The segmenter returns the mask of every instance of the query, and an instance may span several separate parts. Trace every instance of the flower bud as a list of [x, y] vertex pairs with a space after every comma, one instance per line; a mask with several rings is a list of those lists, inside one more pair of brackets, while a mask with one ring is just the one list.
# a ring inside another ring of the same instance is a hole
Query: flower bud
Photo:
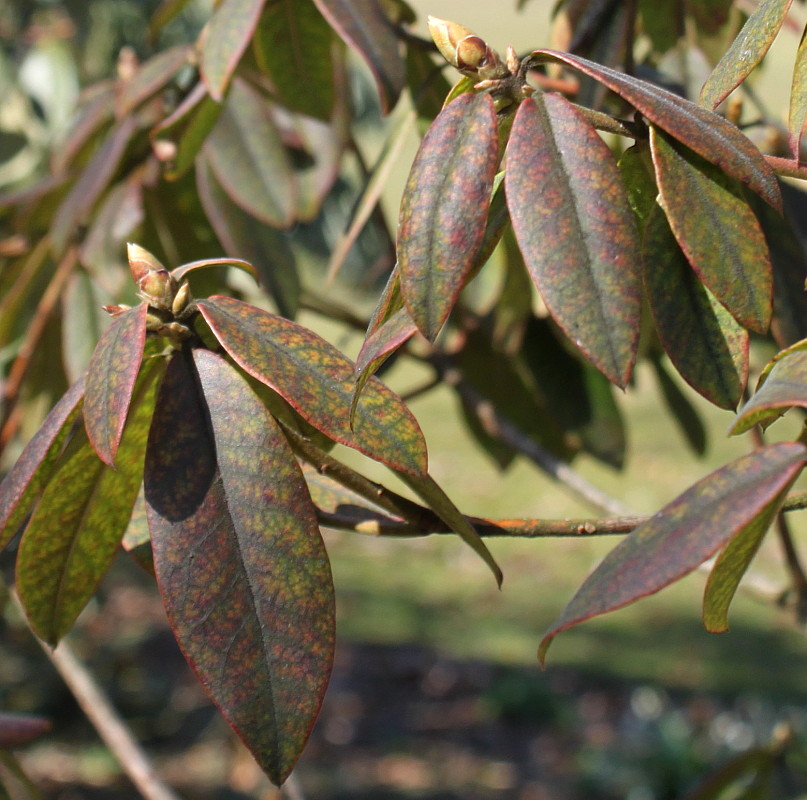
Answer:
[[186, 308], [191, 298], [189, 283], [185, 282], [178, 289], [173, 299], [171, 309], [173, 315], [177, 316]]
[[477, 80], [496, 79], [504, 77], [508, 74], [507, 69], [496, 51], [489, 47], [485, 41], [466, 28], [456, 23], [438, 18], [428, 16], [428, 27], [434, 41], [444, 58], [462, 73]]
[[164, 266], [150, 253], [143, 248], [130, 242], [127, 246], [127, 252], [131, 273], [138, 287], [140, 295], [152, 306], [166, 310], [170, 310], [177, 290], [177, 282]]

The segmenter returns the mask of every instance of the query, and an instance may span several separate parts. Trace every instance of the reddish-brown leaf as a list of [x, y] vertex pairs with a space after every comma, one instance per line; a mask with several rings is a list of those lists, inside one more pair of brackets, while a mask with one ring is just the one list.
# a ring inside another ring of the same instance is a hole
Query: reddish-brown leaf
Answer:
[[507, 150], [505, 184], [514, 231], [528, 269], [554, 319], [585, 356], [613, 382], [624, 388], [629, 378], [635, 358], [639, 332], [641, 275], [638, 243], [633, 214], [629, 206], [620, 172], [607, 146], [581, 114], [557, 94], [523, 101], [514, 121]]
[[232, 76], [244, 51], [252, 38], [266, 0], [222, 0], [216, 9], [204, 33], [201, 48], [200, 72], [212, 98], [221, 103], [228, 87]]
[[745, 200], [741, 186], [691, 151], [680, 146], [656, 128], [651, 128], [650, 142], [661, 202], [678, 243], [701, 280], [743, 326], [760, 333], [766, 332], [770, 323], [773, 299], [773, 274], [768, 247], [758, 219]]
[[0, 712], [0, 750], [7, 750], [19, 747], [39, 737], [48, 731], [52, 726], [51, 721], [42, 717], [26, 714], [18, 713]]
[[248, 373], [277, 392], [309, 423], [335, 441], [344, 444], [396, 469], [416, 475], [425, 473], [427, 468], [426, 444], [417, 422], [401, 400], [377, 379], [369, 381], [359, 401], [352, 430], [349, 424], [349, 414], [354, 386], [354, 364], [334, 347], [307, 329], [295, 323], [229, 297], [215, 296], [198, 302], [199, 309], [215, 335], [234, 360]]
[[662, 346], [681, 375], [696, 391], [721, 408], [736, 409], [747, 381], [749, 349], [749, 335], [715, 299], [699, 281], [678, 246], [661, 210], [656, 208], [646, 224], [643, 251], [644, 275], [647, 296]]
[[84, 393], [84, 378], [73, 385], [52, 409], [35, 435], [28, 443], [13, 467], [0, 484], [0, 549], [4, 548], [13, 537], [35, 503], [37, 498], [50, 479], [66, 439], [81, 409]]
[[404, 62], [400, 54], [398, 41], [391, 23], [378, 0], [314, 0], [322, 14], [347, 45], [360, 54], [367, 64], [375, 78], [384, 112], [392, 111], [406, 82], [406, 71]]
[[195, 370], [187, 354], [176, 355], [167, 372], [150, 435], [145, 478], [145, 491], [157, 577], [171, 625], [185, 656], [222, 713], [273, 781], [282, 784], [299, 756], [317, 716], [331, 670], [334, 641], [334, 597], [329, 565], [306, 484], [281, 430], [241, 376], [220, 356], [201, 350], [194, 353]]
[[724, 54], [702, 87], [699, 100], [701, 105], [714, 109], [757, 67], [767, 52], [781, 27], [793, 0], [764, 0], [756, 8]]
[[135, 383], [141, 363], [146, 334], [146, 316], [148, 308], [144, 302], [118, 316], [103, 333], [90, 360], [86, 381], [84, 412], [85, 425], [90, 442], [101, 460], [108, 465], [113, 465], [124, 427]]
[[363, 386], [366, 381], [380, 366], [389, 356], [417, 332], [417, 328], [409, 316], [405, 309], [400, 309], [364, 340], [357, 358], [355, 370], [357, 380], [356, 385], [356, 391], [359, 395]]
[[543, 59], [559, 61], [588, 75], [606, 86], [632, 105], [651, 122], [730, 175], [748, 186], [781, 212], [782, 201], [776, 176], [756, 146], [735, 126], [719, 115], [657, 86], [571, 54], [548, 50], [536, 50], [535, 55]]
[[115, 106], [116, 114], [119, 118], [128, 114], [140, 104], [164, 88], [189, 61], [192, 54], [192, 48], [188, 45], [177, 45], [161, 52], [141, 65], [135, 74], [120, 89], [117, 95]]
[[498, 160], [498, 128], [493, 101], [488, 94], [465, 94], [456, 99], [441, 112], [429, 129], [420, 146], [409, 176], [402, 200], [398, 228], [398, 260], [403, 298], [412, 319], [427, 338], [433, 342], [449, 314], [472, 266], [485, 232], [485, 222]]
[[658, 591], [692, 571], [716, 552], [760, 514], [784, 489], [802, 469], [807, 459], [807, 448], [797, 443], [780, 443], [764, 447], [738, 459], [712, 473], [690, 488], [630, 534], [613, 550], [587, 579], [541, 641], [538, 654], [542, 663], [552, 641], [557, 634], [595, 616], [615, 610]]

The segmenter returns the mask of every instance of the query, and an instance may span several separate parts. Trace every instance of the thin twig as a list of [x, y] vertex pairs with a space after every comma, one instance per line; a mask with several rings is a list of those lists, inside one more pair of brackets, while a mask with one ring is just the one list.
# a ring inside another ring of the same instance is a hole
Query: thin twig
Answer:
[[765, 154], [764, 158], [775, 173], [780, 176], [794, 178], [803, 180], [807, 180], [807, 165], [802, 163], [796, 159], [789, 159]]
[[68, 642], [64, 638], [54, 650], [38, 639], [42, 648], [57, 670], [91, 723], [137, 789], [146, 800], [180, 800], [178, 796], [158, 777], [152, 763], [92, 676], [76, 657]]

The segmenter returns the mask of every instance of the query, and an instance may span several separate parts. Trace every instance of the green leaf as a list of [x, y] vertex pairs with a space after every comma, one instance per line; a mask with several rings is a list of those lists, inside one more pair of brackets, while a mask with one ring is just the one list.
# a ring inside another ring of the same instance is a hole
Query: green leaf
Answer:
[[199, 151], [218, 120], [224, 106], [209, 96], [205, 83], [199, 82], [170, 115], [151, 130], [151, 138], [158, 146], [168, 142], [174, 147], [174, 153], [167, 162], [164, 174], [166, 179], [170, 181], [178, 180], [192, 166]]
[[274, 227], [287, 227], [294, 221], [296, 184], [291, 163], [274, 120], [270, 105], [264, 96], [244, 82], [236, 79], [232, 86], [222, 113], [206, 142], [204, 150], [219, 183], [235, 203], [258, 219]]
[[311, 0], [273, 0], [264, 10], [253, 40], [256, 61], [270, 79], [285, 108], [322, 120], [329, 120], [334, 102], [334, 86], [332, 58], [333, 38], [331, 29]]
[[454, 305], [484, 237], [486, 216], [498, 160], [498, 129], [493, 101], [488, 94], [465, 94], [454, 101], [440, 113], [423, 139], [412, 167], [402, 199], [398, 229], [398, 260], [401, 278], [401, 290], [409, 315], [427, 339], [434, 341]]
[[219, 356], [200, 349], [193, 354], [195, 369], [186, 354], [175, 356], [167, 373], [150, 434], [146, 467], [145, 490], [156, 570], [169, 621], [185, 656], [224, 716], [275, 784], [284, 782], [305, 744], [321, 704], [332, 665], [334, 641], [334, 596], [329, 564], [303, 476], [279, 427], [237, 372]]
[[478, 554], [491, 570], [499, 587], [501, 588], [503, 577], [501, 570], [482, 539], [473, 526], [454, 504], [432, 477], [428, 474], [414, 475], [396, 471], [400, 478], [448, 525], [449, 529], [456, 533]]
[[806, 344], [802, 342], [789, 349], [784, 356], [780, 354], [767, 371], [762, 374], [761, 378], [764, 382], [738, 413], [729, 430], [729, 435], [735, 435], [745, 432], [757, 424], [767, 427], [791, 407], [807, 408], [807, 355]]
[[321, 13], [348, 46], [362, 57], [370, 69], [375, 79], [381, 100], [382, 109], [386, 114], [395, 106], [406, 81], [406, 69], [399, 50], [399, 43], [391, 23], [378, 0], [314, 0]]
[[788, 121], [789, 141], [791, 152], [796, 159], [800, 159], [802, 138], [807, 121], [807, 26], [800, 40], [796, 56], [791, 88]]
[[16, 569], [17, 590], [31, 626], [41, 638], [53, 645], [69, 630], [78, 615], [92, 596], [115, 556], [128, 523], [142, 479], [147, 437], [158, 385], [164, 364], [164, 359], [154, 359], [143, 365], [136, 389], [131, 411], [118, 452], [118, 466], [114, 469], [101, 462], [87, 439], [81, 434], [81, 442], [61, 464], [44, 491], [21, 540]]
[[507, 148], [506, 193], [515, 235], [531, 275], [554, 319], [587, 359], [623, 389], [629, 379], [636, 355], [641, 307], [638, 244], [633, 214], [627, 201], [620, 173], [607, 146], [582, 115], [558, 95], [538, 95], [539, 100], [528, 99], [519, 106]]
[[761, 511], [731, 539], [721, 553], [712, 569], [705, 588], [703, 603], [703, 621], [706, 629], [714, 634], [729, 630], [728, 619], [728, 612], [730, 604], [742, 579], [783, 502], [786, 494], [798, 474], [795, 473], [790, 483]]
[[766, 0], [759, 4], [749, 17], [742, 29], [725, 52], [707, 80], [702, 87], [699, 100], [700, 104], [708, 108], [714, 109], [757, 67], [764, 57], [784, 22], [793, 0]]
[[436, 64], [428, 52], [418, 47], [407, 47], [406, 54], [407, 82], [413, 105], [419, 120], [425, 122], [424, 127], [437, 117], [445, 103], [445, 99], [452, 88], [446, 79], [442, 68]]
[[189, 45], [176, 45], [161, 52], [141, 65], [133, 76], [123, 84], [116, 98], [115, 108], [117, 117], [121, 118], [129, 114], [141, 103], [153, 96], [167, 85], [183, 67], [190, 63], [193, 51]]
[[221, 0], [205, 30], [201, 46], [200, 71], [211, 97], [218, 102], [222, 102], [233, 74], [243, 53], [253, 36], [266, 0]]
[[667, 407], [677, 422], [686, 441], [697, 456], [702, 456], [706, 453], [707, 441], [707, 433], [703, 422], [696, 409], [679, 387], [662, 362], [661, 354], [655, 352], [650, 359], [655, 371], [661, 393]]
[[782, 207], [781, 195], [775, 174], [758, 149], [738, 128], [719, 115], [655, 85], [640, 80], [574, 55], [548, 50], [537, 50], [534, 54], [543, 59], [562, 62], [592, 77], [609, 88], [633, 106], [651, 122], [731, 176], [747, 185], [781, 213]]
[[151, 539], [148, 525], [146, 503], [143, 488], [141, 487], [134, 504], [129, 523], [121, 542], [122, 547], [135, 561], [142, 568], [153, 577], [156, 577], [153, 560], [153, 555], [151, 545]]
[[681, 375], [697, 392], [719, 407], [734, 410], [739, 403], [748, 378], [749, 335], [699, 281], [678, 246], [661, 210], [657, 209], [647, 223], [643, 251], [644, 273], [646, 292], [660, 342]]
[[49, 413], [42, 425], [26, 446], [15, 464], [0, 484], [0, 550], [4, 548], [14, 536], [22, 523], [28, 515], [40, 493], [51, 478], [64, 445], [81, 410], [84, 393], [84, 378], [74, 383]]
[[734, 461], [705, 477], [632, 532], [613, 550], [587, 579], [541, 641], [537, 655], [542, 663], [552, 641], [557, 634], [595, 616], [615, 610], [656, 592], [694, 570], [723, 546], [768, 506], [793, 480], [807, 460], [807, 448], [797, 443], [778, 443], [761, 448]]
[[222, 188], [205, 158], [201, 155], [196, 162], [196, 179], [200, 201], [218, 239], [229, 254], [243, 256], [258, 269], [261, 283], [270, 294], [281, 314], [289, 318], [294, 317], [297, 310], [301, 287], [294, 255], [283, 233], [262, 223], [236, 205]]
[[110, 466], [114, 465], [117, 450], [121, 440], [133, 391], [142, 359], [146, 335], [147, 304], [142, 303], [118, 316], [103, 333], [91, 357], [87, 373], [84, 409], [85, 424], [89, 440], [101, 460]]
[[395, 469], [416, 475], [425, 473], [427, 468], [426, 445], [417, 422], [401, 400], [377, 379], [369, 381], [359, 401], [353, 428], [349, 425], [348, 418], [354, 385], [353, 363], [327, 342], [302, 326], [234, 299], [222, 296], [214, 296], [198, 302], [199, 310], [217, 338], [232, 357], [246, 372], [278, 393], [310, 424], [334, 440], [353, 448]]
[[656, 170], [661, 202], [678, 243], [701, 280], [742, 325], [761, 334], [767, 331], [772, 313], [773, 278], [769, 252], [763, 232], [755, 215], [748, 205], [738, 184], [692, 152], [681, 147], [655, 128], [651, 128], [651, 149]]

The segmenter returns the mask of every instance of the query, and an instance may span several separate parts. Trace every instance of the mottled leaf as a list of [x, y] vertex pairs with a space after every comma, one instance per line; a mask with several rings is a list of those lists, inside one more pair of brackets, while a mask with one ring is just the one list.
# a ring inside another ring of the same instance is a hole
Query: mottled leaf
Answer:
[[386, 114], [394, 107], [406, 81], [405, 65], [399, 51], [399, 43], [390, 20], [386, 17], [379, 0], [314, 0], [321, 13], [348, 46], [356, 52], [365, 60], [375, 79], [381, 100], [382, 109]]
[[78, 227], [85, 220], [95, 203], [113, 178], [128, 145], [138, 126], [138, 119], [134, 116], [127, 116], [122, 119], [109, 134], [104, 143], [91, 160], [82, 170], [78, 179], [61, 203], [52, 221], [51, 230], [52, 250], [57, 257], [62, 253]]
[[296, 186], [292, 166], [274, 121], [269, 102], [258, 91], [242, 81], [236, 79], [232, 86], [222, 113], [205, 144], [204, 149], [218, 181], [235, 203], [255, 217], [272, 226], [284, 227], [292, 224], [295, 208]]
[[16, 565], [17, 590], [31, 626], [41, 638], [53, 645], [69, 630], [78, 615], [92, 596], [111, 563], [126, 529], [142, 479], [147, 436], [160, 376], [164, 365], [164, 359], [154, 359], [144, 365], [136, 388], [131, 411], [118, 452], [118, 463], [115, 470], [101, 462], [89, 442], [82, 434], [80, 442], [60, 465], [44, 492], [22, 537]]
[[546, 95], [537, 101], [529, 98], [520, 105], [507, 147], [506, 193], [514, 230], [528, 269], [554, 319], [583, 354], [614, 383], [622, 387], [628, 382], [636, 355], [641, 307], [638, 244], [633, 214], [629, 206], [620, 174], [607, 146], [581, 114], [559, 95]]
[[731, 410], [736, 409], [748, 378], [749, 335], [698, 280], [676, 242], [663, 214], [658, 208], [647, 223], [643, 249], [644, 277], [647, 296], [660, 342], [681, 375], [693, 388], [717, 406]]
[[247, 373], [276, 391], [309, 423], [330, 437], [396, 469], [416, 475], [425, 473], [427, 468], [426, 445], [417, 422], [400, 399], [375, 378], [369, 381], [359, 401], [352, 430], [348, 419], [354, 385], [353, 364], [334, 347], [302, 326], [229, 297], [215, 296], [198, 302], [199, 309], [215, 335], [230, 355]]
[[807, 28], [805, 28], [800, 41], [796, 55], [791, 89], [788, 122], [789, 141], [791, 152], [796, 159], [800, 159], [802, 140], [807, 121]]
[[454, 101], [439, 114], [422, 141], [409, 176], [402, 200], [398, 228], [398, 260], [403, 298], [410, 316], [424, 335], [431, 340], [435, 339], [455, 303], [484, 236], [486, 216], [498, 160], [498, 130], [493, 101], [488, 94], [466, 94]]
[[764, 447], [742, 457], [715, 471], [691, 487], [635, 530], [607, 555], [605, 559], [587, 579], [541, 641], [538, 654], [542, 663], [549, 645], [557, 634], [592, 617], [615, 610], [658, 591], [692, 571], [723, 546], [771, 503], [792, 481], [807, 459], [807, 448], [798, 443], [780, 443]]
[[151, 131], [151, 137], [158, 147], [170, 143], [175, 150], [167, 162], [164, 174], [167, 180], [173, 181], [179, 179], [192, 166], [199, 151], [218, 120], [223, 106], [209, 95], [203, 82], [199, 82], [175, 110]]
[[783, 357], [777, 357], [768, 371], [761, 376], [765, 380], [736, 416], [729, 431], [730, 435], [740, 434], [759, 424], [765, 427], [777, 419], [788, 409], [792, 407], [807, 408], [807, 351], [802, 343], [791, 348]]
[[459, 510], [432, 477], [428, 474], [414, 475], [398, 471], [398, 475], [434, 512], [478, 554], [491, 570], [500, 588], [502, 584], [503, 575], [495, 560], [482, 539], [469, 521]]
[[264, 10], [253, 40], [256, 60], [261, 69], [270, 77], [279, 97], [286, 108], [323, 120], [329, 120], [334, 101], [332, 58], [333, 34], [312, 0], [273, 0]]
[[711, 571], [704, 591], [703, 608], [703, 621], [706, 629], [714, 634], [729, 630], [728, 619], [729, 607], [742, 578], [758, 550], [767, 531], [781, 506], [787, 492], [799, 473], [795, 470], [791, 482], [786, 485], [779, 494], [730, 540], [717, 559]]
[[332, 665], [334, 638], [334, 596], [329, 564], [305, 482], [280, 428], [237, 372], [219, 356], [200, 349], [194, 352], [195, 371], [184, 353], [173, 360], [164, 382], [149, 439], [145, 489], [156, 571], [170, 623], [185, 656], [222, 713], [273, 781], [279, 785], [288, 776], [308, 737], [321, 704]]
[[283, 233], [262, 223], [233, 203], [216, 179], [205, 158], [200, 155], [196, 164], [196, 175], [199, 198], [216, 235], [226, 251], [231, 255], [242, 256], [255, 266], [260, 276], [260, 282], [272, 297], [280, 313], [287, 318], [293, 318], [296, 312], [301, 288], [294, 254]]
[[189, 64], [193, 49], [187, 45], [176, 45], [161, 52], [141, 65], [133, 76], [118, 89], [115, 106], [116, 114], [119, 118], [130, 113], [141, 103], [151, 97], [162, 89], [173, 79], [183, 66]]
[[0, 712], [0, 750], [7, 750], [16, 748], [38, 738], [52, 728], [51, 721], [43, 717], [20, 713]]
[[74, 384], [52, 409], [37, 432], [28, 443], [15, 464], [0, 484], [0, 549], [4, 548], [14, 536], [36, 501], [40, 493], [50, 480], [65, 442], [82, 407], [85, 380], [81, 379]]
[[86, 381], [84, 416], [87, 435], [99, 458], [108, 465], [113, 465], [124, 428], [135, 383], [141, 363], [146, 334], [146, 316], [148, 308], [144, 302], [118, 316], [103, 333], [90, 360]]
[[693, 268], [703, 282], [740, 323], [751, 330], [762, 333], [767, 331], [771, 319], [773, 283], [771, 261], [766, 241], [756, 216], [748, 205], [738, 184], [691, 151], [676, 144], [656, 128], [651, 128], [651, 148], [662, 204], [675, 237]]
[[776, 176], [756, 146], [735, 126], [719, 115], [657, 86], [570, 54], [547, 50], [537, 50], [534, 54], [543, 59], [560, 61], [598, 80], [632, 105], [651, 122], [700, 155], [749, 187], [780, 212], [782, 203]]
[[212, 98], [218, 102], [222, 101], [234, 72], [243, 53], [253, 36], [266, 0], [222, 0], [216, 9], [204, 33], [201, 45], [200, 73]]
[[742, 29], [725, 52], [702, 88], [699, 99], [700, 104], [708, 108], [714, 109], [759, 65], [773, 42], [784, 21], [793, 0], [763, 0], [749, 17]]
[[400, 270], [397, 261], [383, 289], [372, 315], [367, 329], [366, 336], [370, 336], [404, 306], [400, 291]]

